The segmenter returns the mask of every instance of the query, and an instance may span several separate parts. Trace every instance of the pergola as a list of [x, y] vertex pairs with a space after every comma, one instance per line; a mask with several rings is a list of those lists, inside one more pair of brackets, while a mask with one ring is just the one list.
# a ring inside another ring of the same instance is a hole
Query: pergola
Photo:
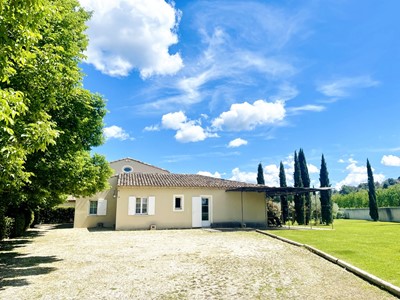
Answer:
[[[270, 187], [262, 185], [256, 186], [245, 186], [227, 189], [226, 192], [241, 192], [241, 208], [242, 218], [241, 223], [244, 228], [243, 211], [244, 207], [243, 200], [243, 192], [254, 192], [265, 193], [266, 197], [272, 197], [284, 195], [297, 195], [302, 194], [319, 192], [324, 191], [328, 191], [332, 189], [331, 187], [312, 188], [304, 187]], [[266, 218], [267, 220], [267, 215]]]
[[266, 195], [271, 197], [283, 195], [295, 195], [321, 191], [328, 191], [332, 189], [331, 187], [314, 188], [298, 187], [270, 187], [261, 185], [259, 186], [246, 186], [228, 189], [225, 191], [230, 192], [264, 192]]

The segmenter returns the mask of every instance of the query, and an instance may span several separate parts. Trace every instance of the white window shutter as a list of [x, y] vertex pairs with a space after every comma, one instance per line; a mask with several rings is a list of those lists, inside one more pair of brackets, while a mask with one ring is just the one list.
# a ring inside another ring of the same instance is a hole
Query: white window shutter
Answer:
[[107, 200], [103, 199], [98, 199], [97, 215], [106, 215], [107, 211]]
[[135, 215], [136, 213], [136, 197], [134, 196], [130, 196], [128, 200], [128, 215]]
[[150, 196], [148, 199], [148, 215], [155, 215], [155, 198], [154, 196]]
[[198, 227], [202, 227], [202, 206], [201, 197], [192, 197], [192, 227], [196, 228]]

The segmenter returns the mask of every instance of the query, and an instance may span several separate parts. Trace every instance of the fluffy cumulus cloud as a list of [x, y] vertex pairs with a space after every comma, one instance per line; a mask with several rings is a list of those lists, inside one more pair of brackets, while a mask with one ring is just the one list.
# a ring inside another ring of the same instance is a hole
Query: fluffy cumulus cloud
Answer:
[[212, 122], [212, 126], [220, 130], [224, 129], [232, 131], [251, 130], [258, 126], [265, 125], [272, 125], [278, 123], [284, 119], [285, 115], [285, 110], [284, 103], [279, 101], [275, 102], [268, 102], [264, 100], [258, 100], [251, 104], [247, 102], [232, 104], [229, 111], [224, 112]]
[[118, 126], [114, 125], [112, 126], [103, 128], [103, 133], [106, 140], [113, 139], [124, 140], [131, 139], [128, 133], [125, 132], [125, 130]]
[[239, 138], [237, 138], [229, 142], [228, 147], [229, 148], [234, 148], [239, 147], [245, 145], [249, 144], [248, 143], [246, 140]]
[[315, 174], [319, 173], [320, 170], [315, 165], [311, 164], [307, 164], [307, 166], [309, 174]]
[[[335, 189], [340, 190], [340, 189], [343, 185], [356, 186], [360, 184], [360, 183], [364, 183], [368, 182], [368, 178], [366, 165], [362, 165], [360, 166], [357, 161], [353, 159], [349, 159], [348, 161], [349, 165], [345, 168], [348, 173], [344, 179], [335, 185]], [[375, 173], [374, 174], [374, 181], [381, 182], [383, 181], [385, 177], [383, 174]], [[372, 169], [373, 171], [374, 173], [374, 169]]]
[[391, 166], [400, 167], [400, 158], [399, 156], [389, 155], [384, 155], [381, 160], [381, 163], [386, 166]]
[[234, 168], [232, 171], [232, 176], [228, 179], [232, 180], [250, 183], [256, 183], [257, 173], [255, 172], [248, 172], [240, 171], [240, 169], [238, 168]]
[[202, 141], [210, 137], [217, 137], [217, 135], [208, 131], [201, 126], [201, 120], [189, 120], [185, 114], [181, 111], [163, 115], [162, 120], [162, 128], [176, 130], [175, 139], [180, 142], [184, 143], [191, 142], [197, 142]]
[[196, 174], [200, 175], [212, 177], [217, 178], [221, 178], [221, 174], [218, 172], [213, 173], [206, 171], [200, 171]]
[[[279, 185], [279, 167], [273, 164], [265, 166], [264, 169], [264, 177], [265, 185], [270, 186], [274, 186], [278, 187]], [[234, 168], [232, 171], [232, 176], [228, 179], [232, 180], [250, 183], [257, 183], [257, 172], [248, 172], [242, 171], [238, 168]]]
[[180, 11], [176, 10], [173, 5], [162, 0], [80, 0], [81, 5], [88, 10], [93, 11], [92, 17], [88, 23], [89, 44], [86, 54], [88, 63], [93, 65], [103, 73], [113, 76], [127, 76], [132, 69], [138, 69], [143, 78], [156, 74], [162, 75], [175, 73], [182, 68], [183, 62], [179, 53], [169, 54], [169, 47], [177, 43], [178, 39], [176, 32], [180, 17]]

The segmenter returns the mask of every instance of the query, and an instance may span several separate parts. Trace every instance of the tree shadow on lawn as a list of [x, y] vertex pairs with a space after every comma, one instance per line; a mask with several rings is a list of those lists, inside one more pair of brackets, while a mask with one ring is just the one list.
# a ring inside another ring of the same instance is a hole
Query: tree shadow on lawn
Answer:
[[11, 239], [0, 242], [0, 291], [9, 286], [18, 286], [29, 285], [29, 281], [24, 277], [46, 274], [57, 269], [54, 267], [40, 266], [43, 264], [50, 264], [61, 260], [54, 256], [30, 256], [26, 254], [22, 254], [12, 250], [23, 247], [27, 244], [32, 243], [33, 239], [38, 236], [42, 235], [46, 232], [44, 231], [32, 230], [28, 231], [23, 237], [16, 239]]

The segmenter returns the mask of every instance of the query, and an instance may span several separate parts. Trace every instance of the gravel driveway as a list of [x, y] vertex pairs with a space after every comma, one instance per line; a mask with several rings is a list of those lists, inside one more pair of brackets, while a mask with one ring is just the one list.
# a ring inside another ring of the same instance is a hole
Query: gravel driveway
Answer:
[[257, 233], [247, 231], [223, 232], [211, 230], [119, 231], [89, 231], [85, 229], [55, 229], [49, 226], [42, 226], [30, 232], [35, 237], [6, 241], [0, 251], [0, 299], [291, 299], [396, 299], [390, 295], [340, 268], [303, 249], [290, 245]]

